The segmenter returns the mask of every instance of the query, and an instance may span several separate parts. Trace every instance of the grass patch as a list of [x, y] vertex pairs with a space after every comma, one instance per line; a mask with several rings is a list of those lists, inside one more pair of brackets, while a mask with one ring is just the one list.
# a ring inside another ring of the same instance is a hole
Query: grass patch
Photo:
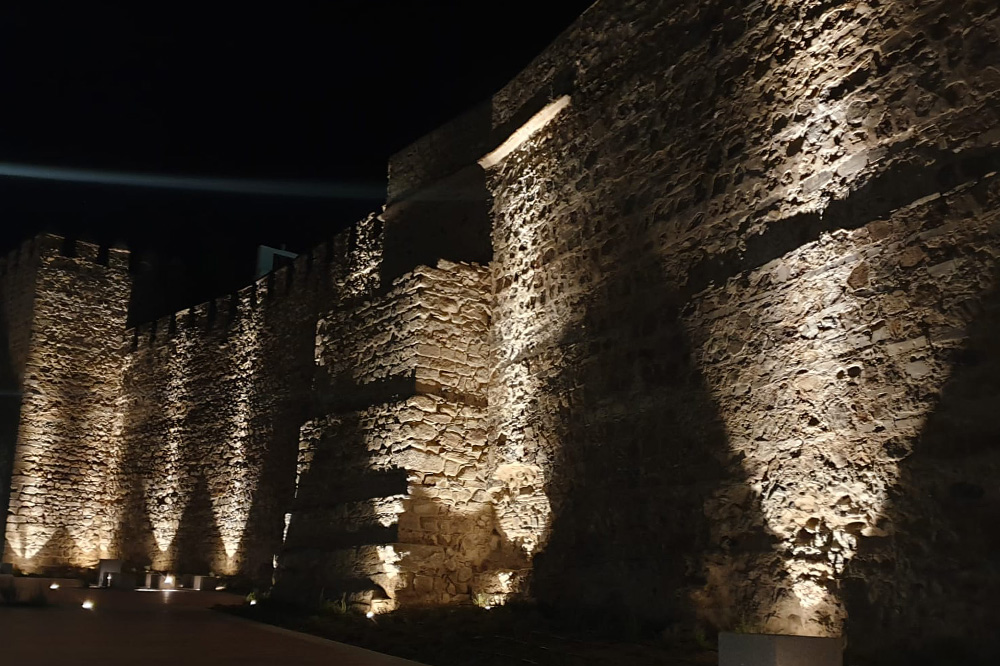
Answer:
[[402, 610], [368, 619], [362, 615], [331, 608], [308, 610], [264, 599], [254, 606], [230, 607], [222, 610], [244, 617], [436, 666], [506, 666], [521, 664], [544, 666], [608, 666], [624, 664], [639, 666], [688, 666], [715, 664], [718, 656], [691, 638], [668, 640], [661, 634], [623, 638], [619, 627], [613, 622], [593, 623], [596, 618], [570, 617], [547, 612], [532, 605], [509, 605], [488, 610], [474, 606]]
[[12, 585], [7, 586], [0, 586], [0, 606], [7, 607], [22, 607], [41, 608], [51, 605], [43, 590], [36, 590], [27, 595], [18, 594], [16, 588]]

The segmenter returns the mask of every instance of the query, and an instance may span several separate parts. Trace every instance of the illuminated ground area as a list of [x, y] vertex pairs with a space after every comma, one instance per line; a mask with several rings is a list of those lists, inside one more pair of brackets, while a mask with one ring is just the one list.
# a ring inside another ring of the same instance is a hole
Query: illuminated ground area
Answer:
[[[3, 647], [3, 663], [38, 664], [101, 664], [108, 666], [137, 664], [240, 664], [244, 666], [281, 664], [359, 666], [415, 666], [412, 662], [240, 620], [208, 609], [215, 604], [241, 602], [241, 597], [229, 594], [188, 592], [152, 593], [78, 589], [65, 589], [51, 594], [52, 607], [0, 610], [0, 643]], [[80, 605], [88, 599], [93, 601], [93, 610], [84, 610]]]

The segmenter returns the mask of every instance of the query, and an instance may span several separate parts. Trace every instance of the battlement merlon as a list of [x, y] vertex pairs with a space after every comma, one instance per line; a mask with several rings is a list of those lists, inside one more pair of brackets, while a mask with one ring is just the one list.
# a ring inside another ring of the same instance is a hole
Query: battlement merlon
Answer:
[[84, 262], [105, 267], [118, 272], [128, 273], [130, 263], [130, 251], [124, 247], [98, 245], [87, 241], [75, 240], [70, 244], [65, 237], [51, 233], [43, 233], [26, 240], [16, 249], [9, 252], [4, 258], [0, 259], [0, 272], [12, 271], [17, 267], [36, 265], [39, 260], [61, 257], [72, 258]]

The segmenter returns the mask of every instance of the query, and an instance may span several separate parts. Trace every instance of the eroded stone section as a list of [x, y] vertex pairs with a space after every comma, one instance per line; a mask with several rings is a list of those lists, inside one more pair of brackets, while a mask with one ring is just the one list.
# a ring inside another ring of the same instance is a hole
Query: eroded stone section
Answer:
[[296, 502], [280, 564], [278, 592], [291, 596], [322, 588], [329, 595], [348, 594], [352, 602], [379, 613], [403, 603], [420, 604], [471, 601], [475, 577], [483, 574], [499, 539], [492, 531], [492, 510], [487, 491], [487, 446], [485, 401], [489, 283], [489, 272], [480, 267], [441, 261], [436, 268], [421, 267], [400, 279], [384, 297], [324, 317], [318, 327], [316, 353], [326, 406], [341, 410], [304, 425], [300, 442]]
[[328, 377], [331, 400], [348, 400], [347, 387], [354, 386], [361, 390], [366, 385], [383, 385], [394, 380], [407, 380], [419, 392], [459, 398], [476, 403], [486, 391], [488, 350], [486, 342], [478, 332], [485, 330], [489, 319], [489, 307], [484, 298], [484, 269], [442, 260], [436, 268], [419, 267], [396, 282], [387, 295], [357, 307], [332, 313], [318, 323], [316, 359], [321, 375]]

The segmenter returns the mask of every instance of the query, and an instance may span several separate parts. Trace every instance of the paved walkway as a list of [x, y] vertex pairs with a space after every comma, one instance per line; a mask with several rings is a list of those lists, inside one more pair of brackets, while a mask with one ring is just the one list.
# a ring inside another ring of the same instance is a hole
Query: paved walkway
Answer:
[[[213, 605], [223, 603], [240, 603], [239, 597], [222, 593], [185, 591], [167, 592], [135, 592], [108, 590], [61, 589], [47, 594], [54, 605], [41, 608], [0, 608], [0, 663], [13, 665], [52, 666], [60, 665], [143, 666], [259, 665], [390, 666], [420, 666], [413, 662], [237, 618], [208, 609]], [[84, 600], [91, 600], [95, 607], [88, 611], [81, 607]]]

